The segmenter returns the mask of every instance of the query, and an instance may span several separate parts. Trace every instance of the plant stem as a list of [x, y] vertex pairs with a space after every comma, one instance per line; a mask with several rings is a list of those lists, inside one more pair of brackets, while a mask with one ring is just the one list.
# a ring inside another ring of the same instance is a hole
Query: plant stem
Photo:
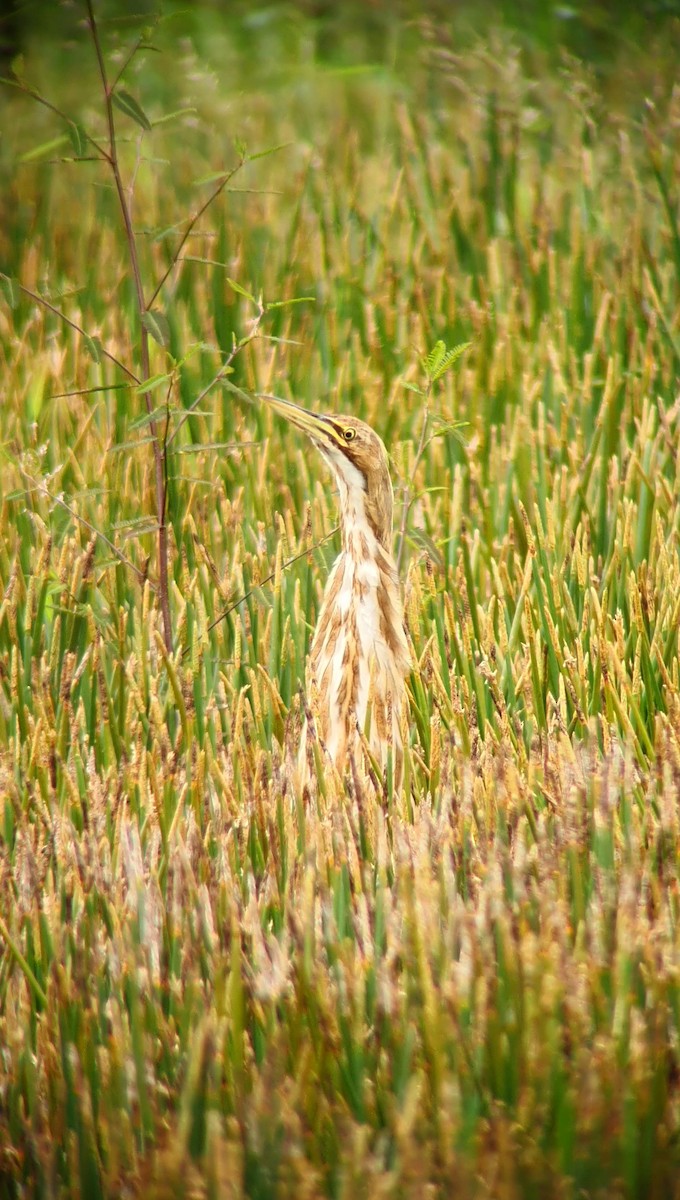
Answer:
[[[149, 379], [150, 373], [149, 333], [140, 318], [148, 309], [145, 301], [135, 235], [128, 201], [123, 184], [117, 150], [113, 104], [113, 88], [109, 85], [92, 0], [86, 0], [88, 19], [99, 68], [105, 100], [109, 140], [108, 160], [114, 179], [119, 200], [135, 287], [140, 325], [140, 354], [143, 379]], [[166, 478], [167, 438], [161, 441], [156, 421], [149, 422], [154, 457], [156, 504], [158, 527], [158, 553], [159, 597], [163, 621], [164, 642], [168, 652], [172, 653], [172, 624], [169, 601], [168, 548], [168, 536], [166, 518]], [[148, 414], [153, 412], [152, 396], [148, 391], [143, 393]]]
[[[413, 493], [409, 484], [403, 484], [402, 514], [399, 533], [398, 548], [396, 558], [397, 571], [400, 570], [406, 535], [406, 530], [409, 513], [413, 502]], [[414, 478], [423, 455], [426, 441], [426, 435], [429, 418], [429, 405], [433, 381], [429, 380], [425, 395], [425, 408], [422, 426], [413, 469], [413, 478]]]

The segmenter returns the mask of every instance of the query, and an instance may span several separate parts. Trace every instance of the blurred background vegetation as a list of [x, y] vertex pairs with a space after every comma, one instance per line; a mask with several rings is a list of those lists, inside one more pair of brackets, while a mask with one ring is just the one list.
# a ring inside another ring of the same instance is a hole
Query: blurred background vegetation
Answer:
[[[97, 349], [96, 339], [140, 373], [140, 321], [115, 191], [105, 164], [89, 162], [80, 128], [106, 141], [101, 87], [82, 3], [21, 5], [1, 16], [7, 70], [69, 115], [68, 121], [10, 85], [0, 95], [0, 365], [0, 1200], [26, 1195], [262, 1197], [489, 1196], [676, 1200], [680, 1177], [680, 764], [678, 379], [680, 307], [678, 5], [656, 3], [164, 4], [161, 23], [142, 2], [96, 5], [106, 60], [113, 74], [147, 22], [154, 47], [131, 61], [122, 83], [147, 117], [115, 109], [124, 183], [134, 180], [133, 214], [147, 300], [169, 265], [187, 221], [246, 148], [253, 156], [202, 218], [156, 300], [168, 332], [151, 346], [159, 420], [172, 435], [167, 484], [174, 652], [160, 638], [153, 453], [142, 395]], [[334, 546], [335, 501], [321, 464], [265, 411], [224, 386], [183, 419], [241, 337], [228, 384], [289, 395], [310, 408], [345, 408], [371, 421], [390, 445], [398, 504], [415, 488], [403, 585], [413, 654], [407, 787], [396, 797], [369, 781], [323, 779], [312, 798], [295, 796], [292, 775], [308, 641]], [[422, 422], [418, 356], [440, 338], [472, 345], [437, 391], [426, 455], [415, 461]], [[278, 305], [264, 314], [258, 339], [250, 342], [259, 294]]]
[[[370, 0], [268, 0], [202, 0], [189, 4], [174, 0], [161, 6], [176, 38], [190, 36], [208, 62], [216, 58], [214, 40], [228, 33], [239, 56], [240, 69], [254, 84], [275, 86], [307, 61], [339, 68], [371, 63], [399, 71], [405, 59], [416, 53], [419, 29], [428, 24], [449, 31], [457, 49], [464, 51], [476, 38], [492, 36], [495, 28], [513, 32], [526, 55], [541, 53], [556, 61], [567, 52], [590, 64], [600, 81], [615, 86], [622, 56], [638, 57], [642, 71], [650, 41], [662, 56], [658, 75], [663, 76], [663, 45], [671, 54], [677, 43], [677, 20], [680, 16], [680, 0], [575, 0], [571, 4], [549, 0], [455, 0]], [[37, 43], [47, 51], [61, 55], [65, 40], [84, 45], [88, 39], [77, 0], [8, 0], [0, 14], [0, 53], [6, 62]], [[123, 30], [153, 19], [159, 8], [153, 0], [109, 0], [101, 6], [101, 19]]]
[[[225, 24], [244, 39], [242, 48], [249, 48], [255, 29], [287, 22], [303, 21], [315, 39], [315, 54], [321, 61], [348, 62], [361, 58], [384, 63], [391, 30], [424, 17], [454, 26], [461, 38], [487, 33], [492, 25], [501, 23], [527, 40], [553, 51], [560, 47], [598, 65], [604, 72], [613, 65], [612, 53], [626, 43], [632, 46], [639, 37], [646, 37], [665, 20], [680, 16], [679, 0], [573, 0], [572, 4], [538, 0], [429, 0], [422, 4], [409, 0], [372, 0], [368, 4], [357, 0], [206, 0], [184, 5], [176, 1], [163, 7], [165, 12], [174, 12], [182, 33], [194, 32], [200, 37]], [[43, 39], [75, 35], [80, 22], [77, 3], [53, 3], [48, 0], [8, 0], [0, 17], [0, 46], [6, 58], [18, 53], [32, 36]], [[151, 0], [115, 0], [107, 5], [108, 16], [120, 23], [152, 17], [158, 6]]]

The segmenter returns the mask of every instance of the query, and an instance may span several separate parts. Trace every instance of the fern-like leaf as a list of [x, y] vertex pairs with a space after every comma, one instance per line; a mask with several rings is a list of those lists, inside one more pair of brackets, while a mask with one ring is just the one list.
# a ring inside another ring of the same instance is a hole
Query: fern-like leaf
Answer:
[[465, 342], [456, 346], [449, 350], [446, 349], [443, 343], [437, 343], [445, 349], [435, 368], [432, 372], [428, 372], [432, 381], [435, 382], [443, 376], [457, 360], [470, 346], [471, 342]]

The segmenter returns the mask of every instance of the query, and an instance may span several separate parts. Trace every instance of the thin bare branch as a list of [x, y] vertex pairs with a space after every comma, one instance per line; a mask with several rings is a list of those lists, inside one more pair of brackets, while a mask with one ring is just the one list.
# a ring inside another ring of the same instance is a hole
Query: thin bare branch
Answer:
[[[19, 79], [15, 80], [3, 78], [2, 82], [26, 94], [59, 117], [69, 125], [74, 126], [74, 121], [66, 113], [29, 85], [24, 81]], [[100, 145], [85, 129], [81, 129], [82, 134], [95, 149], [101, 159], [108, 161], [109, 156], [105, 148]], [[73, 161], [82, 161], [78, 159]]]
[[[236, 601], [230, 605], [212, 622], [208, 625], [206, 633], [210, 632], [223, 620], [227, 618], [232, 612], [253, 595], [255, 591], [272, 581], [275, 577], [277, 571], [273, 571], [246, 592]], [[286, 571], [289, 567], [302, 558], [312, 553], [335, 535], [339, 530], [340, 526], [336, 526], [315, 543], [303, 549], [287, 560], [282, 565], [281, 570]], [[184, 647], [183, 658], [189, 651], [190, 647]]]
[[[50, 502], [58, 505], [66, 511], [77, 522], [87, 529], [108, 547], [117, 559], [137, 576], [143, 585], [149, 577], [136, 564], [120, 551], [116, 545], [102, 531], [92, 524], [89, 520], [78, 513], [60, 496], [52, 493], [43, 482], [32, 477], [22, 470], [24, 476], [31, 485], [24, 490], [28, 493], [32, 488], [42, 493]], [[151, 590], [155, 593], [158, 589], [148, 580]]]
[[227, 173], [207, 199], [190, 219], [184, 232], [171, 258], [170, 263], [157, 285], [149, 300], [149, 307], [153, 304], [168, 278], [178, 262], [183, 248], [199, 220], [221, 193], [235, 175], [242, 167], [246, 160], [242, 157], [236, 166]]
[[221, 379], [225, 378], [237, 354], [259, 336], [259, 327], [265, 315], [265, 308], [261, 304], [257, 316], [254, 322], [252, 330], [248, 337], [237, 342], [219, 371], [213, 378], [202, 390], [181, 416], [167, 441], [168, 449], [174, 440], [185, 422], [191, 414], [200, 404], [207, 394]]
[[[147, 308], [145, 300], [135, 234], [129, 205], [121, 173], [117, 150], [115, 122], [113, 108], [113, 88], [109, 83], [92, 0], [86, 0], [88, 20], [97, 59], [104, 94], [109, 138], [109, 161], [117, 192], [126, 236], [140, 319], [140, 353], [143, 378], [150, 378], [150, 353], [148, 332], [141, 319]], [[159, 597], [163, 620], [164, 641], [168, 653], [172, 653], [172, 623], [169, 600], [168, 535], [165, 514], [166, 507], [167, 443], [161, 444], [156, 420], [149, 423], [154, 459], [156, 504], [158, 524], [158, 555]], [[148, 414], [153, 414], [153, 400], [149, 391], [143, 393]]]
[[[111, 84], [111, 93], [115, 91], [123, 75], [134, 58], [139, 51], [147, 43], [148, 39], [143, 32], [134, 44], [133, 44], [114, 78]], [[160, 17], [157, 13], [153, 21], [153, 28], [158, 22]]]
[[[91, 336], [79, 325], [39, 294], [33, 291], [18, 281], [16, 281], [20, 290], [43, 307], [51, 312], [67, 325], [80, 334], [84, 339]], [[101, 353], [121, 370], [131, 380], [138, 386], [141, 382], [137, 375], [132, 371], [119, 359], [101, 346]]]

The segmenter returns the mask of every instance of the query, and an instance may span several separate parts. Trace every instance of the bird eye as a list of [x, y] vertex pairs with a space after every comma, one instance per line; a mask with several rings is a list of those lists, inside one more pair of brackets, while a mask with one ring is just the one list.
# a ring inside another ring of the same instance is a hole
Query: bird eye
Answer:
[[355, 438], [356, 434], [356, 430], [352, 428], [346, 428], [344, 431], [344, 436], [346, 441], [349, 442]]

